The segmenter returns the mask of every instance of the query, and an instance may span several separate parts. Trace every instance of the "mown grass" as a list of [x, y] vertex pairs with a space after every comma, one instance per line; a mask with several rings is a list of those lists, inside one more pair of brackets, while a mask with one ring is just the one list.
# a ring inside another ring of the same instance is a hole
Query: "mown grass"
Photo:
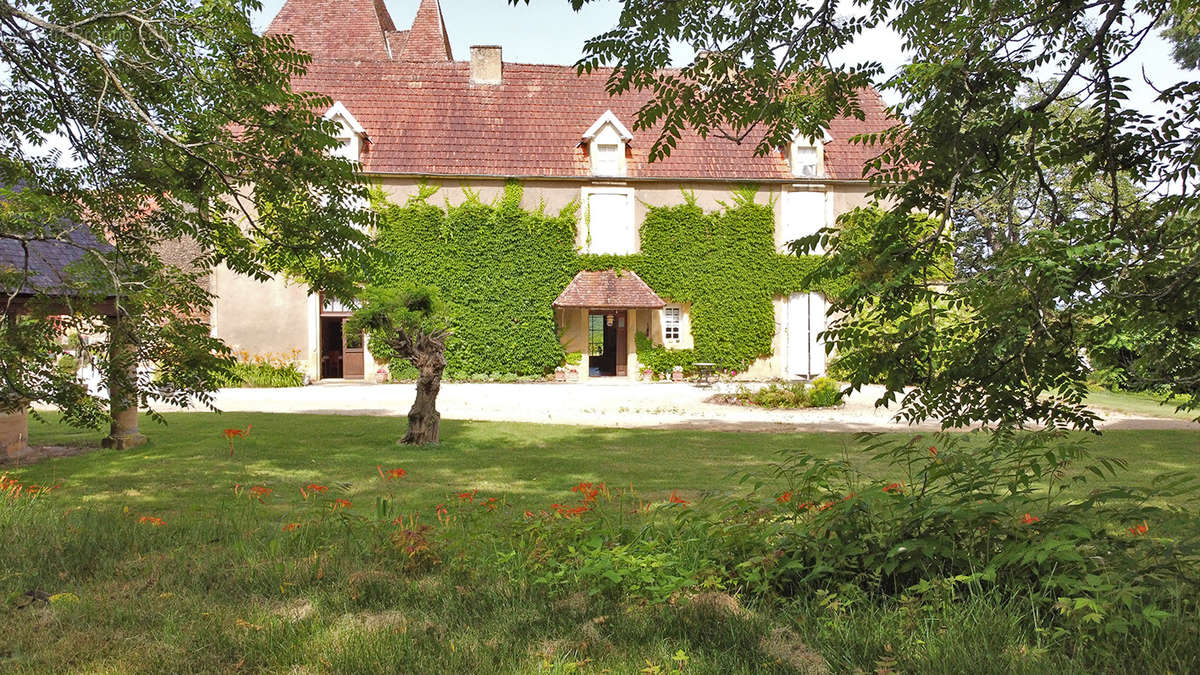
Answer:
[[[538, 551], [523, 514], [577, 498], [569, 489], [580, 481], [622, 486], [646, 501], [663, 501], [673, 490], [700, 509], [706, 498], [745, 493], [731, 474], [763, 469], [784, 449], [803, 449], [822, 456], [846, 456], [869, 472], [881, 470], [857, 454], [849, 434], [774, 434], [602, 429], [444, 421], [442, 446], [422, 449], [396, 446], [404, 421], [393, 418], [243, 414], [168, 415], [169, 427], [146, 426], [153, 443], [127, 453], [103, 450], [9, 470], [25, 484], [62, 485], [47, 496], [0, 505], [0, 591], [9, 601], [0, 611], [0, 669], [21, 672], [481, 672], [635, 672], [644, 668], [676, 669], [682, 652], [686, 672], [795, 672], [822, 661], [835, 671], [1008, 672], [1186, 671], [1200, 666], [1200, 629], [1194, 620], [1080, 655], [1061, 652], [1040, 621], [1010, 598], [955, 598], [939, 604], [798, 599], [707, 603], [680, 597], [660, 604], [589, 593], [590, 588], [546, 589], [523, 566], [504, 562], [508, 545]], [[1094, 452], [1124, 458], [1131, 466], [1125, 482], [1146, 484], [1157, 472], [1195, 470], [1200, 463], [1200, 433], [1188, 431], [1109, 432], [1095, 442]], [[410, 554], [386, 524], [395, 513], [403, 530], [416, 531], [413, 520], [431, 525], [428, 554]], [[95, 444], [99, 435], [33, 423], [33, 441], [40, 444]], [[29, 590], [74, 595], [16, 610]], [[236, 441], [232, 460], [221, 429], [253, 425], [249, 438]], [[273, 489], [261, 502], [234, 491], [235, 484]], [[312, 482], [330, 486], [329, 494], [305, 500], [298, 489]], [[392, 482], [380, 477], [376, 465], [409, 472]], [[443, 528], [434, 509], [444, 503], [456, 523]], [[351, 501], [350, 510], [330, 510], [334, 497]], [[144, 515], [165, 519], [163, 528], [139, 521]], [[469, 504], [454, 495], [479, 490]], [[494, 512], [479, 504], [495, 496]]]

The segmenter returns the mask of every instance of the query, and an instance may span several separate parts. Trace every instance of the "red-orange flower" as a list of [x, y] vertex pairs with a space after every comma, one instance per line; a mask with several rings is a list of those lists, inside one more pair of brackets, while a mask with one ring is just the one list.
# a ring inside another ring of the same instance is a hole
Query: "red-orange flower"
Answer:
[[1130, 534], [1136, 536], [1144, 534], [1148, 531], [1148, 525], [1145, 520], [1143, 523], [1130, 528], [1129, 527]]
[[900, 483], [891, 483], [883, 488], [883, 492], [888, 493], [893, 492], [902, 492], [902, 487]]
[[381, 477], [387, 480], [394, 480], [403, 477], [407, 475], [407, 471], [401, 468], [395, 468], [385, 472], [380, 465], [377, 465], [377, 470]]
[[344, 508], [351, 508], [352, 504], [349, 500], [339, 498], [334, 500], [334, 507], [335, 509], [339, 507]]
[[258, 485], [250, 488], [250, 492], [261, 499], [263, 497], [269, 496], [273, 491], [273, 490], [264, 486]]
[[302, 526], [298, 523], [288, 523], [282, 527], [282, 530], [286, 532], [290, 532], [295, 530]]
[[139, 519], [139, 523], [144, 523], [153, 525], [158, 527], [165, 526], [166, 522], [162, 518], [148, 516], [144, 516]]
[[668, 500], [672, 504], [688, 505], [690, 502], [679, 497], [676, 490], [673, 490]]
[[793, 496], [793, 492], [789, 491], [786, 491], [780, 495], [776, 499], [776, 501], [781, 504], [788, 503], [790, 502]]
[[493, 497], [487, 499], [483, 505], [490, 511], [494, 511], [496, 508], [497, 498]]
[[1040, 521], [1040, 517], [1033, 516], [1029, 513], [1026, 513], [1021, 520], [1025, 524], [1029, 525]]
[[464, 501], [473, 502], [474, 498], [478, 491], [479, 490], [471, 490], [473, 491], [458, 493], [456, 496], [459, 500]]
[[530, 511], [526, 510], [523, 514], [526, 519], [534, 517], [534, 514]]
[[324, 493], [329, 489], [325, 486], [317, 484], [309, 484], [304, 488], [311, 492]]
[[930, 455], [934, 457], [938, 456], [938, 449], [934, 446], [930, 446], [929, 451]]

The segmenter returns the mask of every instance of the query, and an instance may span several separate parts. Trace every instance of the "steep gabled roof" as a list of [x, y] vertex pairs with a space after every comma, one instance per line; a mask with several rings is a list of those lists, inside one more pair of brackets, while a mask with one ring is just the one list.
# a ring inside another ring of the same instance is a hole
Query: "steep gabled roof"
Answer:
[[403, 49], [398, 55], [399, 60], [414, 62], [448, 62], [453, 60], [452, 54], [444, 20], [438, 0], [422, 0]]
[[328, 60], [371, 61], [387, 60], [391, 58], [387, 35], [397, 33], [396, 28], [382, 0], [287, 0], [267, 29], [267, 34], [292, 35], [296, 47], [311, 54], [314, 59]]
[[635, 272], [607, 270], [605, 271], [581, 271], [573, 279], [567, 287], [553, 303], [553, 307], [568, 308], [615, 309], [636, 309], [640, 308], [659, 309], [665, 306], [665, 301], [654, 292]]

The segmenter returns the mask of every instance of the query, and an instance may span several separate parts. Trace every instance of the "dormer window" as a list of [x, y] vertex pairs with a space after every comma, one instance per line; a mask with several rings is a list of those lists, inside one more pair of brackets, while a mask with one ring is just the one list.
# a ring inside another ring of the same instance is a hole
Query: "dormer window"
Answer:
[[343, 104], [339, 100], [323, 116], [325, 120], [336, 122], [340, 128], [335, 132], [334, 137], [339, 144], [330, 150], [331, 155], [344, 158], [357, 163], [360, 160], [363, 142], [367, 135], [365, 130]]
[[789, 162], [791, 166], [793, 176], [803, 178], [818, 178], [824, 176], [824, 164], [823, 149], [824, 145], [833, 139], [826, 132], [822, 138], [812, 138], [797, 134], [791, 144]]
[[592, 174], [596, 176], [613, 177], [627, 176], [626, 148], [633, 136], [609, 109], [583, 135], [584, 142], [588, 143], [588, 153], [590, 158]]

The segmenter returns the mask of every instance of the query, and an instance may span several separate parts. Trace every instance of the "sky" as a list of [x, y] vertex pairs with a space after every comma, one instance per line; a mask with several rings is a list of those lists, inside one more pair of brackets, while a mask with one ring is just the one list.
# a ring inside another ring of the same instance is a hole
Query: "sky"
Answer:
[[[467, 60], [471, 45], [501, 45], [506, 62], [572, 65], [581, 57], [585, 40], [615, 27], [621, 6], [617, 0], [592, 0], [578, 14], [571, 9], [569, 0], [533, 0], [513, 6], [506, 0], [440, 0], [455, 59]], [[1139, 49], [1138, 57], [1119, 68], [1118, 73], [1131, 79], [1131, 105], [1146, 112], [1160, 112], [1163, 108], [1154, 102], [1155, 91], [1141, 80], [1143, 69], [1160, 88], [1184, 79], [1195, 79], [1197, 74], [1180, 70], [1171, 59], [1169, 45], [1156, 34]], [[841, 56], [847, 63], [878, 60], [891, 72], [904, 62], [900, 39], [890, 31], [877, 30], [863, 36]], [[420, 0], [384, 0], [397, 28], [403, 30], [411, 25]], [[285, 0], [263, 0], [263, 9], [254, 19], [255, 28], [264, 31]], [[691, 59], [691, 50], [681, 47], [674, 51], [680, 66]], [[883, 92], [886, 101], [895, 103], [889, 92]]]

